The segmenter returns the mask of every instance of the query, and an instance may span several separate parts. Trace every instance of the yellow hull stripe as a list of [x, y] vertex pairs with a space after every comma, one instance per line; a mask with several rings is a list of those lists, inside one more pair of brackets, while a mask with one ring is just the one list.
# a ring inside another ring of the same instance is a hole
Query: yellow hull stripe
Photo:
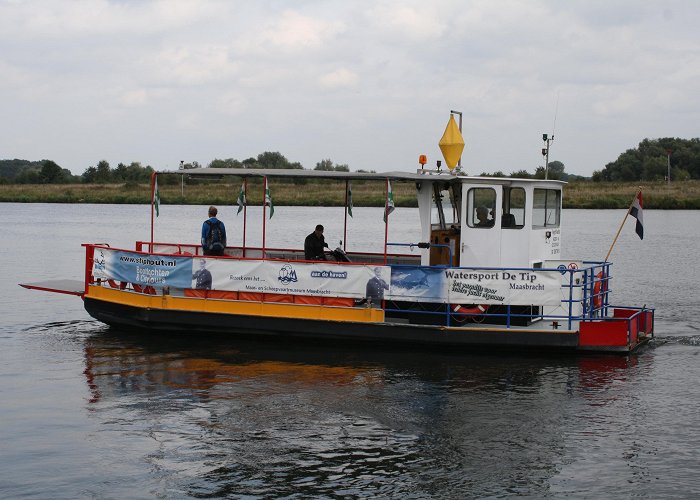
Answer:
[[268, 317], [282, 317], [298, 319], [375, 323], [384, 321], [384, 311], [380, 309], [363, 307], [353, 308], [298, 304], [263, 302], [236, 301], [182, 297], [178, 297], [167, 295], [151, 295], [90, 285], [84, 297], [139, 308], [194, 312], [199, 312]]

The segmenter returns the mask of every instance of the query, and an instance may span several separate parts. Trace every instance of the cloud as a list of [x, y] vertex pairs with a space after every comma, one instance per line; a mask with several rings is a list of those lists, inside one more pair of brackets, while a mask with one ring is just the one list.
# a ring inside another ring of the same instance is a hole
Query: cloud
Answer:
[[445, 21], [440, 14], [440, 8], [436, 9], [425, 3], [403, 4], [395, 2], [380, 2], [368, 12], [368, 16], [375, 25], [380, 27], [389, 36], [399, 36], [403, 39], [425, 41], [437, 38], [444, 34], [447, 27]]
[[356, 85], [358, 81], [358, 76], [353, 72], [345, 68], [340, 68], [329, 73], [322, 75], [319, 80], [321, 85], [328, 88], [347, 87], [351, 87]]
[[318, 49], [343, 30], [343, 24], [339, 21], [329, 21], [301, 14], [292, 10], [286, 10], [262, 30], [259, 39], [262, 43], [270, 46], [275, 49], [289, 52]]
[[148, 100], [148, 94], [147, 90], [143, 89], [135, 89], [124, 92], [122, 95], [122, 103], [126, 106], [139, 106], [145, 104]]
[[236, 73], [236, 64], [229, 59], [228, 48], [222, 45], [191, 44], [187, 46], [166, 47], [161, 49], [151, 57], [146, 59], [143, 71], [149, 71], [155, 78], [157, 83], [164, 85], [206, 85], [213, 82], [226, 80]]

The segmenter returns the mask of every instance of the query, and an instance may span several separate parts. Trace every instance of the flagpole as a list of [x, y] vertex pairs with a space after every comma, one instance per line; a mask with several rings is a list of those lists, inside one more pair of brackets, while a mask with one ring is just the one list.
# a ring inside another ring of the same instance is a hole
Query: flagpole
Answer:
[[388, 232], [389, 216], [388, 212], [389, 180], [387, 177], [385, 184], [385, 228], [384, 251], [384, 265], [388, 264], [387, 263], [387, 254]]
[[243, 207], [244, 216], [243, 233], [243, 249], [242, 254], [245, 258], [246, 250], [246, 234], [247, 212], [247, 178], [244, 178], [243, 184], [244, 188], [244, 197], [245, 201]]
[[346, 251], [347, 235], [347, 222], [348, 200], [348, 188], [349, 182], [346, 178], [345, 187], [345, 208], [344, 225], [343, 246], [343, 250]]
[[263, 253], [262, 258], [265, 259], [265, 230], [266, 232], [265, 223], [265, 216], [267, 213], [267, 197], [266, 199], [267, 193], [267, 176], [265, 176], [263, 183]]
[[151, 229], [150, 248], [150, 252], [153, 252], [154, 234], [154, 204], [155, 188], [156, 176], [157, 176], [156, 172], [153, 172], [151, 182], [152, 180], [151, 193]]
[[634, 198], [627, 211], [619, 228], [615, 237], [605, 258], [604, 262], [607, 262], [609, 257], [625, 223], [627, 218], [630, 213], [635, 201], [642, 190], [640, 186], [635, 194]]

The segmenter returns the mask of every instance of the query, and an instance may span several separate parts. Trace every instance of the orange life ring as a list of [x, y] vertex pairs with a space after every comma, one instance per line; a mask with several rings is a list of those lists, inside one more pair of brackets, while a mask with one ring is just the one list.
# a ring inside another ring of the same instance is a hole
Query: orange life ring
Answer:
[[453, 306], [453, 312], [461, 314], [482, 314], [486, 312], [489, 308], [489, 304], [479, 305], [466, 306], [457, 304]]
[[603, 297], [607, 291], [607, 278], [603, 270], [596, 274], [595, 279], [593, 290], [593, 301], [594, 309], [601, 309], [603, 302]]

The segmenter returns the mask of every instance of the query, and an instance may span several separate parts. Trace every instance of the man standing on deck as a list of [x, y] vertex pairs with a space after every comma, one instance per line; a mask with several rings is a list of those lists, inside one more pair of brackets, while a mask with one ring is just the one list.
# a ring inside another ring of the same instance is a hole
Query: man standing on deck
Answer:
[[316, 226], [315, 230], [306, 237], [304, 244], [305, 260], [328, 260], [325, 255], [324, 248], [328, 248], [323, 235], [324, 227], [320, 224]]
[[204, 255], [223, 256], [226, 245], [226, 232], [224, 224], [216, 218], [218, 211], [216, 207], [210, 205], [208, 212], [209, 218], [203, 224], [202, 228], [201, 241]]

